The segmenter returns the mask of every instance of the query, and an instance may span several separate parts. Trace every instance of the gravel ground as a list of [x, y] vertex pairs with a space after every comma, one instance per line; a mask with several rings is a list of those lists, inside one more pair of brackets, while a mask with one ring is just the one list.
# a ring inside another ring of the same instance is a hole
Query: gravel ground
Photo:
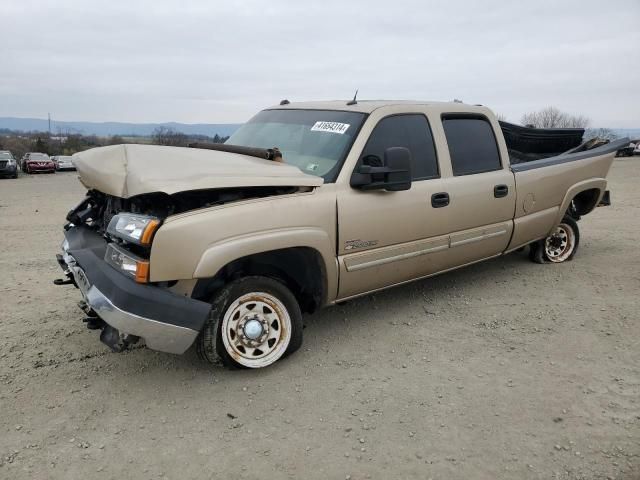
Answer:
[[298, 353], [263, 371], [230, 371], [201, 364], [192, 352], [177, 357], [140, 348], [121, 354], [111, 353], [85, 325], [76, 304], [81, 295], [72, 287], [56, 287], [50, 282], [61, 275], [55, 259], [62, 237], [61, 227], [66, 213], [84, 194], [73, 173], [26, 176], [0, 183], [0, 479], [82, 478], [373, 479], [431, 478], [436, 479], [640, 479], [640, 255], [637, 244], [640, 231], [640, 159], [617, 159], [610, 175], [613, 207], [599, 209], [581, 221], [582, 243], [574, 261], [560, 265], [536, 265], [522, 252], [347, 303], [306, 318], [305, 344]]

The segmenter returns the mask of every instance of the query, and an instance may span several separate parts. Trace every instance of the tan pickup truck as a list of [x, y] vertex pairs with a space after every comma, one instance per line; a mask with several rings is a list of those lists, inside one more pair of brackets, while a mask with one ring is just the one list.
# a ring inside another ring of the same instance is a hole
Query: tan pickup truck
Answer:
[[193, 345], [205, 360], [238, 367], [263, 368], [299, 348], [302, 341], [302, 313], [505, 254], [529, 245], [531, 258], [540, 263], [559, 263], [573, 258], [579, 243], [578, 219], [595, 208], [605, 197], [606, 177], [617, 149], [629, 141], [625, 139], [594, 148], [573, 131], [541, 131], [500, 123], [487, 107], [455, 103], [380, 101], [283, 103], [262, 111], [237, 130], [225, 144], [186, 148], [143, 145], [120, 145], [97, 148], [73, 156], [80, 180], [88, 190], [86, 198], [68, 214], [59, 262], [68, 277], [55, 283], [73, 283], [81, 290], [88, 327], [101, 330], [101, 340], [117, 352], [142, 339], [150, 349], [181, 354]]

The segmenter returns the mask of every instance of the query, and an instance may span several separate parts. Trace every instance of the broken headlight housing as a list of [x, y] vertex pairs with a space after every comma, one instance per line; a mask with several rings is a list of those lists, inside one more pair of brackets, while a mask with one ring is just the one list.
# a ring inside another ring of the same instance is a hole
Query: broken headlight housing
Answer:
[[147, 246], [151, 245], [151, 241], [155, 232], [160, 225], [160, 221], [158, 218], [146, 215], [126, 213], [122, 213], [114, 216], [108, 225], [107, 232], [112, 235], [134, 244], [143, 246]]

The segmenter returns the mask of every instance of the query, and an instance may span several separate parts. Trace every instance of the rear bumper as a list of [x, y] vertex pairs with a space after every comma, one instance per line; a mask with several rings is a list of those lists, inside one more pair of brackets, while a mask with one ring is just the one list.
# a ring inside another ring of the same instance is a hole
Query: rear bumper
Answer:
[[208, 303], [181, 296], [158, 286], [139, 284], [115, 269], [104, 261], [107, 242], [99, 235], [85, 228], [75, 227], [65, 232], [65, 241], [63, 245], [63, 253], [56, 258], [67, 275], [73, 278], [75, 284], [81, 291], [85, 301], [95, 314], [110, 326], [117, 330], [120, 335], [131, 335], [143, 338], [149, 348], [160, 351], [178, 354], [184, 353], [194, 341], [205, 323], [211, 307]]

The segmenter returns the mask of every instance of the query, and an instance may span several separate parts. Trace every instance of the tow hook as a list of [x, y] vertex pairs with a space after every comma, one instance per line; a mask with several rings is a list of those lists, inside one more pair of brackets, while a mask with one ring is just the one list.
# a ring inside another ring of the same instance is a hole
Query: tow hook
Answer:
[[82, 300], [78, 302], [78, 307], [89, 317], [99, 317], [96, 313], [86, 301]]
[[89, 330], [96, 330], [104, 328], [105, 324], [103, 320], [98, 317], [93, 317], [89, 316], [89, 317], [83, 319], [83, 322], [87, 324], [86, 325]]
[[127, 349], [129, 345], [137, 343], [140, 338], [136, 336], [127, 334], [120, 334], [119, 330], [105, 323], [100, 336], [100, 340], [114, 352], [122, 352]]

